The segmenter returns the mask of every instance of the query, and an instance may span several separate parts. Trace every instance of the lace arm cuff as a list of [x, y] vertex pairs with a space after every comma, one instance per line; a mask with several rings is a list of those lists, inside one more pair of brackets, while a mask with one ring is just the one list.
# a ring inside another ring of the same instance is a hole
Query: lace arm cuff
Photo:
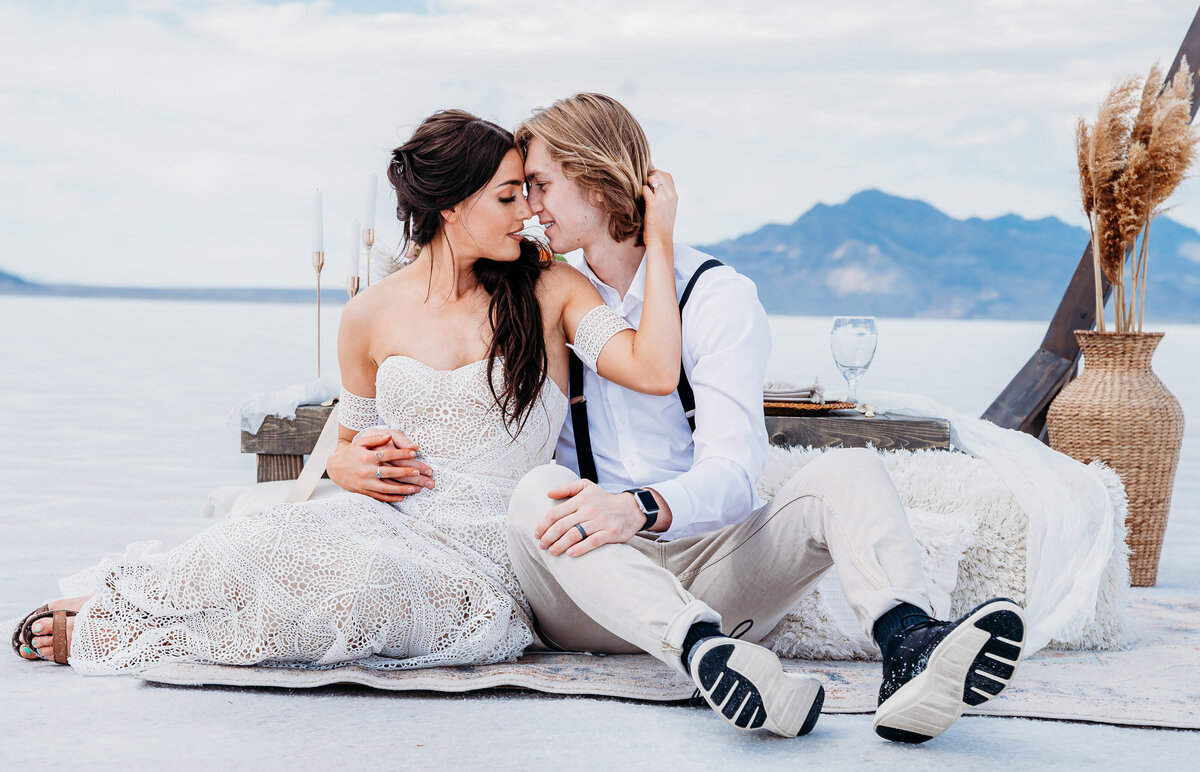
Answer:
[[607, 305], [599, 305], [588, 312], [580, 321], [576, 329], [572, 348], [582, 361], [595, 372], [597, 359], [603, 348], [614, 335], [624, 330], [633, 328], [627, 321]]
[[342, 388], [339, 396], [338, 413], [338, 423], [347, 428], [358, 431], [381, 425], [383, 422], [376, 409], [376, 400], [372, 398], [366, 398], [355, 395]]

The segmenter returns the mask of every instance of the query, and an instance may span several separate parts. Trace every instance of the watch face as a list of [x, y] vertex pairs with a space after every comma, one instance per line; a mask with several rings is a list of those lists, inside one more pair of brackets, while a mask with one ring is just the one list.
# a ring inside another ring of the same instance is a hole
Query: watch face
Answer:
[[656, 512], [660, 509], [652, 493], [646, 490], [637, 490], [634, 495], [637, 499], [642, 510], [647, 513]]

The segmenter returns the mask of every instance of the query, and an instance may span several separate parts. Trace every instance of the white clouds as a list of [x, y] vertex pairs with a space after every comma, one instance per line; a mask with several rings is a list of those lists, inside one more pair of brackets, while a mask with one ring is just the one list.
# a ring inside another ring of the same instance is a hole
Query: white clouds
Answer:
[[835, 296], [842, 297], [857, 294], [893, 294], [896, 290], [896, 285], [899, 275], [892, 269], [879, 270], [856, 264], [835, 268], [829, 272], [824, 283]]
[[[98, 5], [0, 2], [0, 268], [41, 279], [106, 283], [303, 285], [309, 283], [307, 202], [317, 184], [326, 192], [326, 233], [337, 237], [362, 207], [362, 181], [421, 118], [438, 107], [461, 106], [510, 125], [552, 100], [581, 90], [604, 90], [624, 100], [647, 127], [658, 164], [674, 172], [682, 195], [679, 236], [696, 244], [730, 237], [768, 221], [791, 221], [816, 201], [834, 202], [868, 186], [925, 199], [957, 216], [1053, 215], [1078, 220], [1070, 132], [1073, 115], [1090, 114], [1113, 77], [1174, 55], [1195, 6], [1175, 0], [1131, 13], [1118, 2], [928, 4], [768, 2], [739, 7], [725, 2], [562, 4], [430, 3], [430, 13], [356, 14], [354, 3], [154, 0]], [[1174, 215], [1200, 225], [1200, 212], [1187, 187]], [[391, 209], [380, 200], [381, 236], [396, 238], [381, 220]]]
[[1180, 246], [1179, 251], [1180, 256], [1194, 262], [1200, 263], [1200, 243], [1196, 242], [1186, 242]]

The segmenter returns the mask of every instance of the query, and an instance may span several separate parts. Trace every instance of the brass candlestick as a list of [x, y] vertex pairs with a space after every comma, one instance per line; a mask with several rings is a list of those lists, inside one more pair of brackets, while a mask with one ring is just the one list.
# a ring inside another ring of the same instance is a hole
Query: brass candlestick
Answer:
[[366, 250], [366, 286], [370, 287], [371, 283], [372, 263], [372, 249], [375, 239], [375, 229], [372, 227], [364, 227], [362, 230], [362, 242]]
[[313, 251], [312, 256], [313, 265], [317, 278], [317, 372], [318, 380], [321, 376], [321, 321], [320, 317], [321, 305], [321, 286], [320, 281], [324, 263], [324, 250], [319, 251]]

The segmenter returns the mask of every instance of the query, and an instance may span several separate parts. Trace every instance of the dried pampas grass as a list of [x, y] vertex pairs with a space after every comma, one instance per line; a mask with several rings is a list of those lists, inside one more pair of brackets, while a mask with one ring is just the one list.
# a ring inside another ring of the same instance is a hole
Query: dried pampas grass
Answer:
[[[1096, 238], [1093, 215], [1095, 204], [1095, 189], [1091, 171], [1090, 155], [1092, 143], [1092, 135], [1091, 128], [1083, 118], [1078, 118], [1075, 139], [1082, 209], [1088, 217], [1090, 242], [1094, 255], [1096, 247]], [[1093, 257], [1094, 275], [1094, 283], [1097, 309], [1103, 309], [1103, 300], [1101, 286], [1101, 274], [1099, 260]], [[1101, 313], [1097, 318], [1098, 330], [1104, 332], [1104, 319]]]
[[[1147, 143], [1150, 137], [1152, 129], [1152, 120], [1155, 110], [1156, 100], [1163, 87], [1163, 72], [1161, 67], [1155, 62], [1146, 78], [1142, 90], [1138, 111], [1131, 128], [1130, 137], [1131, 142]], [[1186, 66], [1182, 71], [1186, 71]]]
[[[1093, 191], [1092, 240], [1093, 259], [1111, 283], [1115, 283], [1123, 260], [1123, 251], [1116, 219], [1115, 182], [1121, 173], [1132, 127], [1129, 114], [1140, 105], [1141, 82], [1135, 77], [1129, 77], [1117, 83], [1101, 104], [1095, 124], [1092, 128], [1087, 157]], [[1097, 314], [1099, 329], [1104, 329], [1102, 312]]]
[[1172, 80], [1161, 86], [1162, 69], [1155, 64], [1145, 81], [1133, 76], [1118, 82], [1102, 102], [1094, 126], [1079, 119], [1075, 137], [1081, 199], [1091, 229], [1093, 261], [1096, 280], [1097, 330], [1106, 331], [1100, 273], [1112, 283], [1116, 330], [1122, 331], [1141, 330], [1148, 255], [1149, 224], [1163, 210], [1164, 203], [1187, 175], [1195, 158], [1197, 137], [1190, 126], [1193, 78], [1185, 56]]

